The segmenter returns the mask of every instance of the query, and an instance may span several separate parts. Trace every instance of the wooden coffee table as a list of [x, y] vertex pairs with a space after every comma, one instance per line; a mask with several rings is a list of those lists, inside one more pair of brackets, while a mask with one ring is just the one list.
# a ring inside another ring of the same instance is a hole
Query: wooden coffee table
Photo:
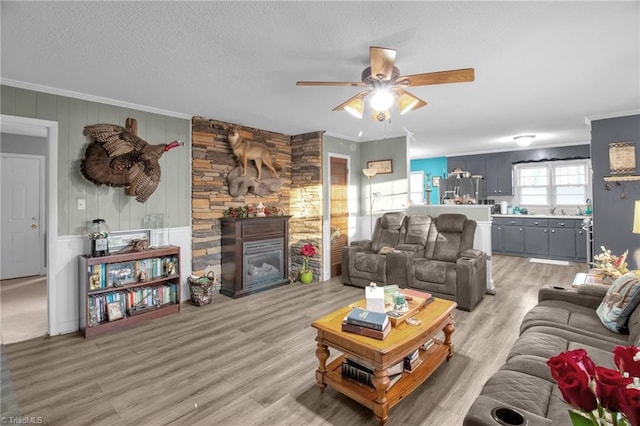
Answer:
[[[317, 329], [317, 345], [316, 354], [319, 364], [316, 374], [317, 384], [322, 390], [328, 385], [340, 392], [372, 410], [381, 426], [388, 420], [389, 410], [423, 383], [444, 361], [449, 359], [454, 353], [451, 336], [454, 331], [452, 312], [457, 306], [455, 302], [436, 298], [413, 317], [421, 321], [421, 325], [413, 326], [405, 323], [393, 328], [384, 340], [378, 340], [341, 330], [341, 323], [349, 311], [355, 306], [364, 306], [361, 301], [335, 311], [313, 322], [312, 326]], [[387, 369], [440, 333], [444, 332], [444, 341], [435, 339], [436, 343], [427, 350], [420, 350], [420, 356], [423, 362], [411, 373], [404, 373], [399, 381], [389, 388], [390, 381]], [[341, 375], [341, 365], [347, 353], [362, 359], [374, 366], [373, 389]], [[329, 347], [344, 353], [327, 364], [330, 354]]]

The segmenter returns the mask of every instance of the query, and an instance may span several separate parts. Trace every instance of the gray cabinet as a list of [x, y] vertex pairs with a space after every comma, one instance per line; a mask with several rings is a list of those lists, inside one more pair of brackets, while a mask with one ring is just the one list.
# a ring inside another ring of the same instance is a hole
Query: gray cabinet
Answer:
[[492, 243], [492, 253], [499, 253], [503, 252], [503, 243], [502, 245], [503, 237], [503, 220], [494, 218], [492, 221], [491, 233]]
[[503, 251], [506, 253], [515, 254], [524, 255], [524, 231], [522, 219], [511, 218], [507, 218], [503, 227], [503, 241], [502, 239]]
[[549, 253], [548, 221], [543, 219], [524, 219], [524, 230], [525, 234], [524, 239], [524, 252], [528, 255], [547, 256]]
[[549, 255], [556, 258], [575, 259], [576, 257], [576, 249], [575, 226], [577, 221], [572, 219], [566, 220], [549, 220]]
[[488, 196], [495, 195], [513, 195], [512, 165], [510, 159], [507, 154], [495, 153], [497, 154], [490, 154], [485, 156], [485, 177]]
[[576, 259], [583, 261], [587, 261], [587, 246], [586, 231], [580, 227], [575, 230]]

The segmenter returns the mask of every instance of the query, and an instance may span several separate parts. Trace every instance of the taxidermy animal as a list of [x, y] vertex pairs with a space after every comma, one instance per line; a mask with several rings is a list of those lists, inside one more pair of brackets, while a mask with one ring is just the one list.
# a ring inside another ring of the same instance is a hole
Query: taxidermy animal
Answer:
[[90, 137], [93, 142], [87, 147], [84, 158], [81, 162], [81, 171], [85, 178], [98, 185], [125, 187], [127, 195], [134, 196], [138, 202], [144, 203], [155, 190], [160, 182], [161, 173], [159, 160], [164, 153], [176, 147], [184, 145], [181, 141], [176, 140], [168, 144], [150, 145], [135, 134], [135, 121], [133, 120], [133, 130], [112, 124], [96, 124], [84, 127], [83, 134]]
[[242, 166], [242, 176], [246, 176], [247, 161], [254, 160], [258, 173], [256, 178], [260, 181], [263, 163], [278, 179], [279, 176], [276, 170], [276, 164], [272, 159], [270, 151], [264, 144], [254, 141], [246, 140], [240, 136], [239, 130], [240, 126], [236, 125], [232, 126], [223, 125], [224, 130], [227, 131], [228, 140], [234, 154], [240, 162]]

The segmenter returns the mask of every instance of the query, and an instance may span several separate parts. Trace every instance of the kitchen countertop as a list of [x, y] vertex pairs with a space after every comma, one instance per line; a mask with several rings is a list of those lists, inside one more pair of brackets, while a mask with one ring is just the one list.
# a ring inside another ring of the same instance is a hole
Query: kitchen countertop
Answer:
[[581, 220], [592, 216], [580, 215], [565, 215], [535, 214], [492, 214], [492, 217], [517, 218], [528, 218], [551, 219], [579, 219]]

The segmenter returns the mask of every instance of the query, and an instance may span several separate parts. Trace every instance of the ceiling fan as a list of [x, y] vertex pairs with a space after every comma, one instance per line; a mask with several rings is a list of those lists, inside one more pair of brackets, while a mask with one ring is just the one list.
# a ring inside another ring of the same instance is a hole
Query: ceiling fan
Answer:
[[427, 103], [405, 90], [404, 87], [452, 83], [469, 82], [474, 80], [474, 69], [470, 68], [409, 75], [401, 75], [399, 70], [394, 64], [397, 50], [386, 48], [370, 46], [369, 50], [370, 66], [364, 69], [361, 76], [361, 82], [297, 81], [296, 86], [339, 86], [368, 87], [333, 109], [333, 111], [344, 110], [356, 117], [362, 119], [365, 107], [364, 98], [371, 94], [370, 105], [374, 112], [374, 118], [380, 121], [384, 121], [390, 117], [389, 109], [395, 101], [401, 114], [423, 107]]

